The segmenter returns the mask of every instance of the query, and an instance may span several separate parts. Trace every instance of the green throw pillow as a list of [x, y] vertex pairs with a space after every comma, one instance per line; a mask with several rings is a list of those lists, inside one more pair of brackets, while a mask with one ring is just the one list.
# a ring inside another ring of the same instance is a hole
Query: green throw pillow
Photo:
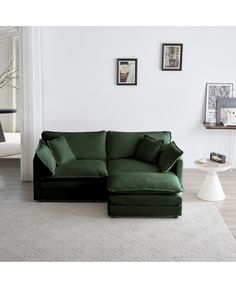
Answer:
[[60, 166], [69, 161], [72, 160], [76, 159], [67, 142], [65, 138], [63, 136], [56, 139], [50, 140], [52, 141], [47, 141], [48, 145], [54, 156], [58, 165]]
[[36, 154], [38, 157], [42, 162], [48, 169], [51, 173], [52, 177], [55, 173], [56, 165], [56, 161], [51, 151], [47, 145], [44, 141], [40, 140], [39, 144], [36, 150]]
[[160, 152], [164, 142], [163, 140], [157, 140], [147, 135], [145, 135], [142, 139], [135, 156], [136, 159], [139, 160], [150, 163], [155, 164], [156, 164], [157, 160], [157, 157], [159, 153]]
[[172, 141], [172, 142], [164, 146], [161, 152], [160, 153], [158, 161], [158, 165], [160, 169], [161, 172], [165, 172], [169, 171], [176, 162], [179, 157], [183, 154], [183, 151], [179, 149], [176, 145], [174, 141]]

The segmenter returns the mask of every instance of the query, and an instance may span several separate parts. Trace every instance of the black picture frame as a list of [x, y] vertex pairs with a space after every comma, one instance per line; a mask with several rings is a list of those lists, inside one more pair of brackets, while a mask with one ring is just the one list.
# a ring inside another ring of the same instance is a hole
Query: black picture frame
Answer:
[[206, 87], [205, 108], [205, 123], [213, 124], [215, 125], [217, 121], [217, 101], [218, 97], [223, 98], [232, 98], [233, 96], [233, 92], [234, 88], [233, 83], [206, 83]]
[[[138, 63], [138, 59], [136, 58], [118, 58], [117, 61], [117, 85], [125, 85], [123, 86], [132, 85], [137, 85], [137, 75]], [[122, 71], [123, 69], [123, 73]]]
[[183, 44], [181, 43], [163, 43], [162, 46], [162, 62], [161, 67], [162, 71], [182, 71], [182, 67], [183, 51]]

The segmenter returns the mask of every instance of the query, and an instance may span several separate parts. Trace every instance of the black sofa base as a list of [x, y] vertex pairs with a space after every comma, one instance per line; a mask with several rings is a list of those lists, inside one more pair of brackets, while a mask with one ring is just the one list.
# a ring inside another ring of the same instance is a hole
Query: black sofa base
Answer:
[[46, 180], [41, 179], [40, 181], [35, 183], [34, 192], [34, 200], [44, 202], [48, 201], [55, 202], [106, 202], [108, 198], [107, 193], [106, 187], [107, 183], [107, 179], [103, 177], [101, 178], [95, 178], [91, 179], [85, 178], [77, 178], [65, 180], [66, 179], [56, 179], [50, 181], [50, 179]]
[[63, 194], [57, 193], [55, 197], [55, 193], [51, 191], [47, 191], [45, 192], [41, 192], [38, 198], [39, 199], [34, 199], [35, 201], [42, 202], [85, 202], [98, 203], [102, 203], [107, 202], [107, 198], [105, 197], [99, 197], [96, 195], [89, 195], [89, 197], [86, 195], [82, 195], [80, 194], [76, 195], [68, 193]]
[[182, 205], [174, 206], [144, 206], [120, 205], [112, 205], [108, 204], [108, 215], [112, 217], [128, 216], [137, 217], [137, 216], [144, 217], [142, 216], [151, 217], [155, 217], [157, 216], [162, 217], [166, 217], [177, 218], [177, 217], [182, 215]]

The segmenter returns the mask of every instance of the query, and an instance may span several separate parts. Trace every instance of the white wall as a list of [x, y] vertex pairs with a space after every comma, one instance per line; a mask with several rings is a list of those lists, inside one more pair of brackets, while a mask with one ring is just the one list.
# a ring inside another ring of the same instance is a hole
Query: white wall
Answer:
[[[43, 101], [43, 128], [49, 130], [81, 131], [98, 130], [142, 131], [147, 130], [172, 130], [174, 140], [184, 151], [185, 168], [193, 167], [193, 160], [203, 156], [208, 156], [210, 151], [215, 151], [229, 155], [231, 135], [231, 131], [214, 131], [206, 130], [202, 124], [204, 116], [205, 86], [206, 82], [233, 82], [236, 86], [236, 27], [72, 27], [43, 27], [42, 32]], [[177, 42], [183, 43], [183, 72], [160, 71], [161, 55], [161, 44], [166, 42]], [[138, 58], [138, 86], [116, 86], [116, 58]]]

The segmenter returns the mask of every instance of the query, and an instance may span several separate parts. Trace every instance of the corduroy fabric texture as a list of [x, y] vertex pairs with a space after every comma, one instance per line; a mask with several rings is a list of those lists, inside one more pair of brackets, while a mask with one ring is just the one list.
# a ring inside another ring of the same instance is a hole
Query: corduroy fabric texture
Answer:
[[84, 160], [71, 160], [70, 162], [63, 164], [63, 165], [56, 168], [56, 172], [54, 176], [55, 177], [104, 177], [108, 175], [106, 167], [106, 162], [102, 160], [89, 160], [91, 159], [86, 160], [82, 159]]
[[157, 165], [156, 164], [152, 164], [134, 159], [117, 159], [113, 160], [110, 160], [108, 163], [108, 167], [109, 175], [114, 174], [120, 173], [139, 172], [159, 172], [159, 169]]
[[137, 173], [125, 173], [115, 174], [109, 175], [108, 182], [108, 190], [115, 193], [125, 191], [125, 192], [129, 191], [130, 193], [133, 191], [136, 193], [146, 191], [153, 191], [154, 193], [161, 194], [176, 193], [183, 192], [183, 189], [179, 181], [177, 176], [172, 172], [162, 173]]

